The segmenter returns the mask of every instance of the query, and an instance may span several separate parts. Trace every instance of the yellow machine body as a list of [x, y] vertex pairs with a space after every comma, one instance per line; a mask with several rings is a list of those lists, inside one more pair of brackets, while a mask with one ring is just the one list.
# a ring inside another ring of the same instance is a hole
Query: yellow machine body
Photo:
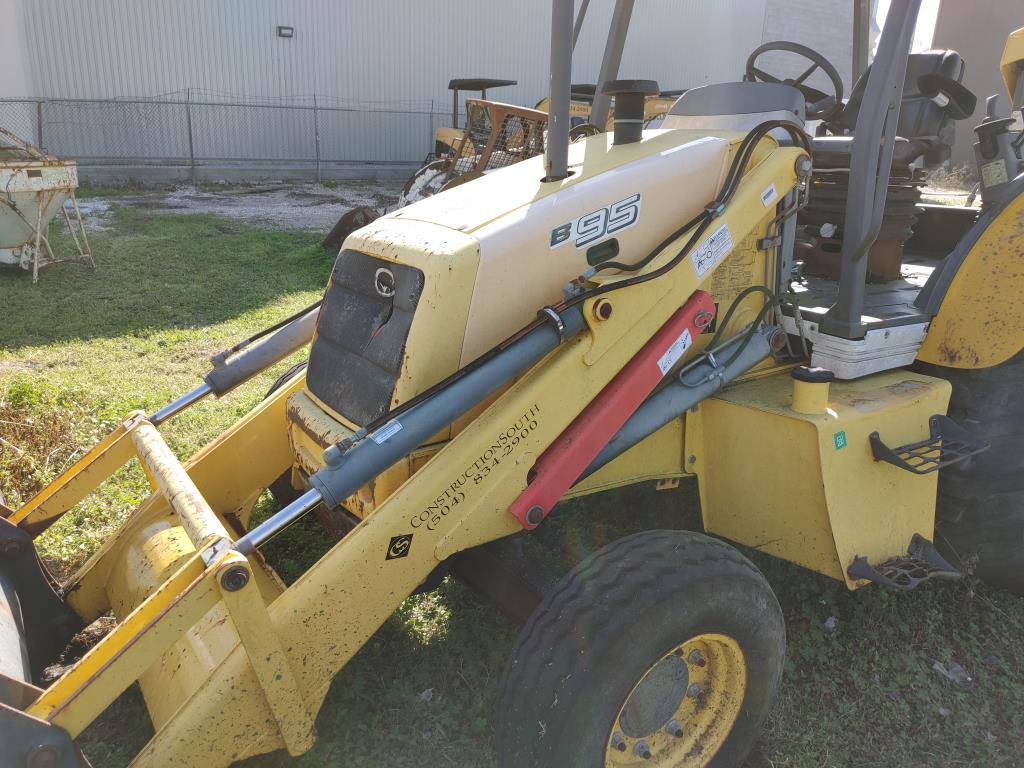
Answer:
[[[10, 519], [33, 533], [40, 532], [134, 455], [145, 460], [156, 491], [67, 585], [67, 602], [85, 622], [112, 610], [120, 623], [75, 665], [24, 710], [76, 736], [137, 679], [157, 731], [134, 766], [219, 766], [281, 748], [298, 755], [312, 744], [314, 718], [336, 673], [440, 563], [461, 551], [522, 530], [508, 509], [528, 484], [527, 475], [538, 458], [696, 289], [707, 290], [722, 307], [775, 272], [776, 250], [759, 244], [773, 232], [776, 207], [764, 202], [770, 188], [782, 198], [796, 186], [803, 150], [764, 139], [729, 202], [696, 248], [724, 226], [732, 244], [701, 268], [688, 258], [656, 280], [630, 285], [608, 295], [615, 312], [599, 318], [593, 297], [582, 305], [588, 329], [558, 347], [530, 371], [361, 489], [344, 503], [362, 521], [287, 589], [257, 552], [245, 558], [230, 545], [248, 525], [254, 504], [264, 489], [289, 468], [296, 483], [322, 466], [322, 449], [358, 429], [311, 393], [299, 375], [181, 466], [139, 413]], [[794, 406], [789, 370], [766, 361], [741, 384], [664, 427], [573, 489], [575, 495], [643, 480], [699, 476], [707, 529], [803, 564], [841, 580], [852, 557], [884, 558], [903, 551], [912, 534], [933, 528], [935, 482], [875, 463], [867, 447], [867, 433], [880, 429], [893, 442], [927, 437], [929, 415], [945, 412], [948, 384], [901, 370], [839, 386], [826, 397], [804, 392]], [[613, 147], [605, 134], [570, 145], [570, 177], [544, 183], [540, 157], [503, 169], [380, 219], [346, 239], [345, 247], [422, 270], [426, 287], [410, 329], [394, 405], [420, 393], [532, 319], [538, 306], [559, 301], [563, 283], [587, 268], [586, 248], [553, 249], [547, 239], [553, 227], [635, 194], [642, 196], [639, 222], [617, 234], [623, 252], [644, 254], [713, 199], [743, 134], [704, 135], [680, 130], [650, 131], [641, 142]], [[439, 496], [526, 412], [536, 424], [491, 473], [463, 486], [458, 503], [438, 505]], [[764, 299], [753, 293], [741, 301], [725, 335], [733, 335], [753, 321]], [[414, 533], [407, 557], [384, 559], [395, 533]], [[642, 269], [650, 272], [668, 263], [682, 245], [680, 237]], [[709, 341], [699, 336], [683, 360], [692, 359]], [[607, 285], [625, 278], [614, 275], [595, 279]], [[849, 445], [837, 450], [840, 431]]]
[[[858, 556], [879, 563], [903, 554], [914, 533], [930, 536], [934, 523], [937, 474], [915, 475], [873, 458], [868, 436], [876, 431], [887, 445], [902, 445], [923, 438], [930, 415], [946, 412], [951, 387], [947, 381], [896, 369], [853, 381], [810, 385], [777, 375], [740, 383], [701, 404], [686, 420], [686, 455], [693, 458], [689, 466], [698, 476], [704, 529], [843, 581], [852, 589], [865, 584], [849, 578], [846, 570]], [[794, 392], [800, 385], [820, 390], [820, 410], [797, 410]]]
[[1000, 72], [1012, 102], [1017, 90], [1020, 78], [1024, 76], [1024, 26], [1014, 31], [1009, 35], [1000, 60]]

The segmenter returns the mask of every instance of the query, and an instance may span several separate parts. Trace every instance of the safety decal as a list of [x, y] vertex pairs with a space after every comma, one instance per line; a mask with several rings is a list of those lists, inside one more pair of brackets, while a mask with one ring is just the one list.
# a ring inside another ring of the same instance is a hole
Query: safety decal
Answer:
[[702, 277], [722, 260], [732, 249], [734, 245], [732, 237], [727, 224], [723, 224], [691, 254], [691, 259], [698, 277]]
[[403, 427], [399, 421], [393, 419], [370, 435], [371, 438], [376, 444], [381, 445], [396, 434], [401, 431]]
[[764, 190], [762, 192], [760, 196], [763, 204], [765, 208], [769, 207], [777, 198], [777, 191], [774, 183], [770, 183], [768, 187]]
[[390, 560], [406, 557], [410, 551], [413, 534], [409, 533], [393, 537], [390, 540], [385, 559]]
[[658, 366], [663, 376], [666, 375], [691, 345], [692, 341], [691, 333], [689, 329], [685, 329], [681, 335], [675, 340], [658, 360]]
[[835, 450], [841, 450], [847, 446], [847, 437], [845, 431], [840, 431], [835, 433], [833, 437], [834, 442]]
[[989, 187], [1004, 183], [1009, 180], [1005, 160], [1000, 159], [981, 165], [982, 180], [985, 187]]
[[607, 236], [624, 230], [632, 226], [638, 221], [642, 194], [636, 193], [628, 197], [577, 218], [552, 229], [550, 235], [550, 248], [556, 248], [573, 239], [577, 249], [585, 247]]

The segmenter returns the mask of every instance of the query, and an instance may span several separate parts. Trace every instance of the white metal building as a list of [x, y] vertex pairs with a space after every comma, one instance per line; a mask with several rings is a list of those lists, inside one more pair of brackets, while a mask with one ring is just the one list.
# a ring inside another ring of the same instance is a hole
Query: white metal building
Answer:
[[[281, 110], [236, 110], [229, 118], [206, 105], [190, 112], [152, 107], [118, 111], [87, 105], [46, 106], [41, 124], [33, 108], [0, 110], [0, 119], [31, 138], [40, 134], [48, 149], [86, 159], [107, 156], [160, 161], [189, 155], [184, 123], [188, 121], [193, 152], [208, 160], [264, 159], [287, 162], [305, 160], [363, 162], [416, 161], [428, 151], [434, 126], [450, 120], [450, 77], [493, 77], [519, 80], [517, 86], [491, 92], [489, 97], [530, 106], [545, 95], [551, 1], [487, 2], [483, 0], [119, 0], [0, 0], [0, 48], [8, 52], [0, 72], [0, 96], [58, 99], [157, 99], [310, 106], [354, 110], [316, 116]], [[806, 43], [831, 58], [849, 85], [853, 0], [637, 0], [619, 76], [656, 79], [663, 89], [678, 89], [741, 76], [746, 55], [764, 41], [783, 39]], [[592, 0], [574, 58], [574, 83], [595, 81], [613, 0]]]
[[[518, 103], [535, 103], [546, 89], [550, 0], [491, 2], [484, 0], [379, 0], [372, 2], [309, 0], [0, 0], [4, 48], [9, 52], [0, 78], [0, 94], [82, 98], [149, 97], [195, 89], [236, 97], [287, 98], [317, 94], [328, 98], [375, 102], [430, 101], [448, 104], [445, 86], [451, 77], [501, 77], [519, 80], [519, 86], [502, 92], [502, 97]], [[847, 78], [850, 71], [852, 0], [638, 0], [621, 70], [623, 76], [655, 78], [665, 88], [691, 87], [725, 77], [740, 77], [746, 55], [764, 40], [786, 39], [809, 44], [829, 56]], [[591, 82], [596, 76], [612, 5], [611, 0], [592, 0], [574, 60], [574, 82]], [[293, 37], [278, 37], [278, 26], [292, 27]]]

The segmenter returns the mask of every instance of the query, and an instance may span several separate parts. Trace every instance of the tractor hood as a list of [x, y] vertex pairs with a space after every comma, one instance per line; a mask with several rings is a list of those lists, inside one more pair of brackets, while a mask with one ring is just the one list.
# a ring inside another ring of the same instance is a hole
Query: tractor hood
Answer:
[[[715, 197], [726, 171], [732, 142], [742, 137], [717, 138], [682, 130], [647, 131], [641, 142], [611, 147], [608, 134], [570, 145], [570, 177], [559, 182], [542, 182], [543, 158], [537, 157], [496, 171], [384, 216], [349, 236], [339, 256], [318, 325], [307, 376], [309, 391], [332, 411], [359, 427], [452, 373], [531, 321], [540, 307], [560, 302], [564, 285], [591, 266], [612, 258], [637, 261]], [[380, 275], [396, 288], [394, 294], [373, 284]]]
[[[481, 177], [400, 209], [384, 217], [434, 223], [469, 234], [522, 208], [564, 206], [587, 196], [596, 178], [612, 171], [618, 171], [601, 180], [602, 192], [637, 175], [636, 170], [623, 168], [640, 160], [645, 164], [664, 161], [678, 174], [683, 168], [668, 157], [682, 151], [685, 157], [685, 172], [701, 175], [710, 186], [717, 183], [728, 140], [677, 130], [650, 130], [645, 132], [643, 141], [632, 144], [612, 146], [612, 133], [604, 133], [585, 141], [574, 142], [569, 148], [569, 177], [561, 181], [544, 182], [544, 157], [538, 156], [486, 173]], [[581, 184], [588, 189], [576, 190]]]

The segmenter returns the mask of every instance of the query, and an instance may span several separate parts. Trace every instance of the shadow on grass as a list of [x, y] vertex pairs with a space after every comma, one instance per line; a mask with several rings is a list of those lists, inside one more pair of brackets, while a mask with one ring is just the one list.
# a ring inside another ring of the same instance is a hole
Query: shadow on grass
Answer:
[[[188, 329], [216, 324], [265, 305], [288, 293], [323, 290], [334, 258], [318, 247], [318, 233], [270, 231], [212, 216], [161, 214], [115, 207], [111, 211], [111, 230], [88, 233], [97, 267], [95, 271], [76, 263], [57, 264], [42, 270], [38, 285], [33, 285], [29, 273], [18, 270], [0, 271], [0, 303], [4, 318], [0, 326], [0, 349], [7, 350], [66, 341], [129, 335], [165, 329]], [[66, 235], [55, 237], [58, 252], [69, 253], [72, 247]]]

